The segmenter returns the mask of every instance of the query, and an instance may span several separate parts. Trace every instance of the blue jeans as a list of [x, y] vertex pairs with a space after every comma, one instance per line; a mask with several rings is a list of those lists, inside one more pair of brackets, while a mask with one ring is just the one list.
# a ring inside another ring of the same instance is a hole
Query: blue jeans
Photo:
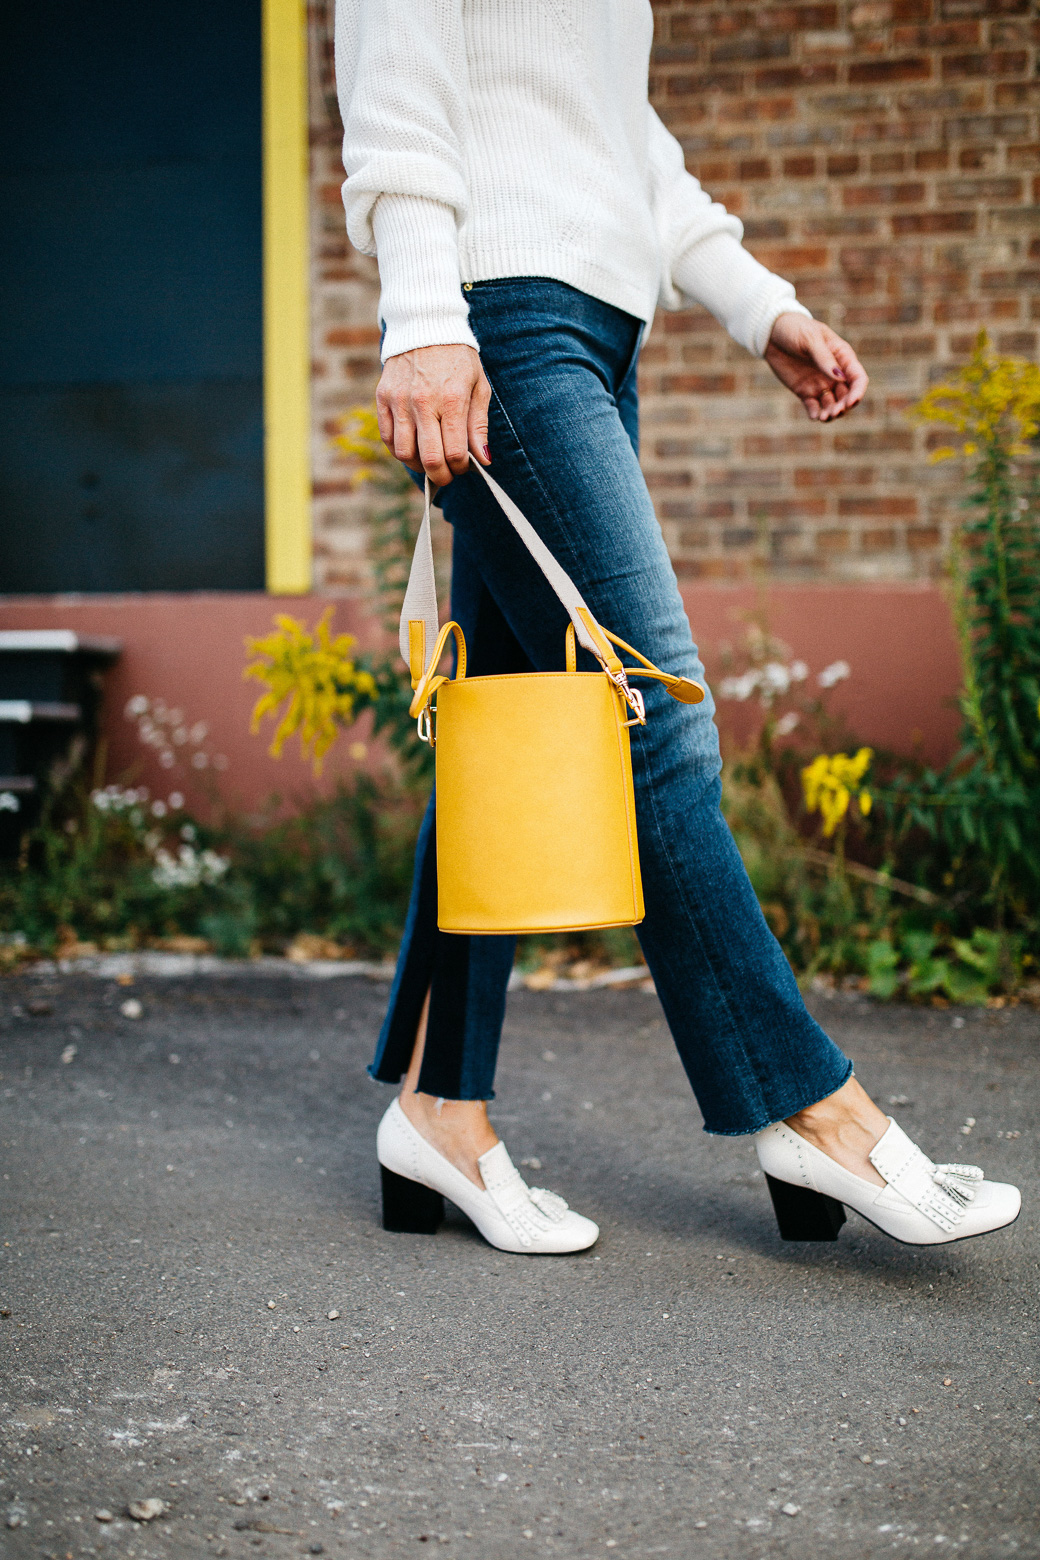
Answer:
[[[699, 707], [679, 704], [657, 682], [644, 686], [648, 723], [632, 730], [632, 756], [646, 916], [637, 933], [708, 1132], [735, 1135], [754, 1132], [833, 1093], [850, 1077], [852, 1065], [807, 1012], [788, 963], [763, 916], [720, 807], [720, 753], [710, 696]], [[466, 294], [492, 393], [489, 440], [494, 473], [575, 581], [597, 619], [664, 669], [703, 682], [704, 673], [639, 463], [636, 365], [643, 327], [639, 321], [560, 282], [525, 278], [476, 283]], [[413, 893], [390, 1003], [370, 1075], [395, 1082], [407, 1068], [424, 999], [430, 993], [429, 1021], [419, 1089], [445, 1098], [490, 1099], [515, 939], [439, 933], [436, 923], [436, 859], [432, 799], [418, 843]], [[466, 632], [470, 675], [563, 669], [566, 615], [481, 479], [473, 473], [455, 479], [443, 493], [443, 513], [454, 527], [452, 613]]]

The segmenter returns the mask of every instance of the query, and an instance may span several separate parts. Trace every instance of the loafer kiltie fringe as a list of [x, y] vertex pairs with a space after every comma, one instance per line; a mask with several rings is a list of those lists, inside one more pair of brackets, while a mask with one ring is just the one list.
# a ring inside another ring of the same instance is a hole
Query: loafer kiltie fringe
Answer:
[[946, 1243], [986, 1233], [1012, 1223], [1020, 1213], [1021, 1195], [1014, 1185], [987, 1181], [977, 1166], [933, 1163], [890, 1117], [890, 1126], [868, 1157], [887, 1184], [878, 1187], [845, 1169], [781, 1121], [756, 1134], [757, 1154], [770, 1191], [783, 1240], [835, 1240], [846, 1217], [845, 1207], [852, 1208], [884, 1232], [901, 1242], [917, 1245]]
[[396, 1232], [434, 1234], [443, 1219], [443, 1197], [447, 1197], [470, 1218], [485, 1239], [499, 1250], [527, 1254], [565, 1254], [592, 1247], [599, 1234], [598, 1225], [570, 1209], [565, 1201], [550, 1190], [528, 1187], [512, 1163], [504, 1144], [500, 1143], [477, 1160], [484, 1183], [483, 1191], [446, 1159], [411, 1125], [396, 1098], [383, 1117], [377, 1133], [377, 1153], [381, 1168], [384, 1228]]

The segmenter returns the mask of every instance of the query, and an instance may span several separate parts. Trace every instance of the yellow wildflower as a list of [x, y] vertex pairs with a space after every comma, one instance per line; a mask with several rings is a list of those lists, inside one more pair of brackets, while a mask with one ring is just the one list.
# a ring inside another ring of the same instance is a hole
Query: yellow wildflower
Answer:
[[982, 447], [1000, 440], [1006, 441], [1010, 455], [1026, 454], [1029, 442], [1040, 430], [1040, 367], [1023, 358], [994, 356], [985, 330], [978, 335], [972, 357], [951, 383], [937, 386], [927, 392], [911, 411], [918, 420], [946, 424], [962, 437], [959, 447], [945, 446], [932, 452], [932, 462], [959, 456], [977, 455]]
[[350, 634], [331, 635], [329, 625], [333, 609], [328, 607], [311, 634], [302, 621], [283, 615], [276, 616], [277, 631], [263, 638], [246, 638], [247, 650], [257, 658], [247, 665], [242, 676], [266, 684], [268, 691], [258, 699], [252, 714], [252, 731], [257, 732], [265, 716], [276, 714], [287, 699], [269, 751], [278, 758], [287, 739], [299, 731], [302, 756], [312, 755], [315, 772], [320, 774], [323, 757], [336, 739], [341, 727], [353, 721], [358, 702], [376, 691], [372, 674], [357, 668], [350, 654], [356, 642]]
[[336, 424], [338, 431], [332, 442], [357, 462], [351, 479], [354, 485], [358, 486], [379, 476], [391, 465], [393, 460], [380, 438], [377, 414], [374, 407], [357, 405], [351, 408]]
[[869, 815], [872, 804], [872, 794], [860, 785], [868, 769], [873, 756], [872, 748], [863, 747], [853, 756], [842, 753], [831, 755], [821, 754], [802, 770], [803, 790], [808, 811], [820, 813], [823, 819], [823, 834], [829, 838], [847, 814], [851, 801], [855, 798], [863, 816]]

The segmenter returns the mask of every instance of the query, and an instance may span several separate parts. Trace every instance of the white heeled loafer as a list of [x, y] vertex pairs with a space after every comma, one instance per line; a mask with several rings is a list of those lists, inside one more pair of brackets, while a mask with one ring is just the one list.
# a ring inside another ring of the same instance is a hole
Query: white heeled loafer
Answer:
[[384, 1229], [396, 1232], [434, 1234], [443, 1219], [443, 1197], [447, 1197], [471, 1219], [488, 1243], [503, 1251], [533, 1255], [573, 1253], [591, 1247], [600, 1235], [597, 1224], [570, 1209], [567, 1203], [551, 1191], [527, 1187], [501, 1141], [477, 1160], [485, 1189], [479, 1188], [443, 1156], [412, 1126], [396, 1098], [381, 1119], [377, 1135], [377, 1154], [381, 1169]]
[[845, 1219], [845, 1206], [853, 1209], [891, 1237], [908, 1244], [927, 1245], [946, 1243], [986, 1233], [1011, 1224], [1018, 1216], [1022, 1200], [1018, 1187], [986, 1180], [978, 1166], [933, 1163], [890, 1117], [890, 1126], [868, 1156], [886, 1184], [880, 1187], [850, 1172], [807, 1141], [784, 1122], [774, 1123], [755, 1136], [759, 1162], [766, 1176], [783, 1240], [835, 1240]]

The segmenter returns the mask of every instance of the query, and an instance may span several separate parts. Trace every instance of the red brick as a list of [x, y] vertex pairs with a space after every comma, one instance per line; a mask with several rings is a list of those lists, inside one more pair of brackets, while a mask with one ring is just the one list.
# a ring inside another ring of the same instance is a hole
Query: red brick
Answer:
[[870, 172], [874, 174], [895, 173], [902, 172], [905, 165], [905, 158], [902, 152], [891, 151], [872, 154], [870, 160]]
[[823, 246], [756, 246], [756, 254], [763, 264], [782, 273], [787, 272], [797, 273], [826, 268], [829, 260], [829, 250]]
[[845, 453], [876, 453], [907, 452], [913, 449], [913, 433], [907, 428], [894, 428], [882, 430], [855, 430], [843, 421], [834, 438], [835, 451]]
[[918, 503], [916, 498], [912, 496], [901, 497], [874, 495], [839, 495], [838, 508], [840, 514], [852, 516], [856, 515], [913, 518], [918, 514]]
[[381, 338], [381, 331], [376, 327], [335, 327], [325, 332], [323, 339], [329, 348], [367, 345], [378, 346]]
[[755, 514], [765, 520], [807, 519], [823, 517], [827, 512], [827, 501], [825, 497], [810, 497], [804, 494], [792, 499], [755, 500]]
[[1019, 178], [1009, 177], [992, 178], [958, 179], [940, 182], [938, 189], [939, 200], [960, 202], [971, 201], [987, 204], [999, 201], [1019, 201], [1023, 196], [1023, 181]]
[[942, 299], [937, 300], [934, 306], [934, 318], [937, 323], [953, 323], [981, 319], [983, 307], [981, 300], [972, 298]]
[[795, 488], [811, 488], [816, 487], [835, 489], [846, 485], [855, 486], [868, 486], [874, 481], [875, 473], [874, 468], [842, 466], [838, 467], [813, 466], [811, 467], [796, 467], [792, 473]]
[[947, 150], [935, 148], [916, 152], [914, 156], [914, 167], [920, 171], [941, 171], [947, 168], [949, 161], [949, 154]]
[[827, 162], [827, 175], [836, 178], [854, 174], [858, 171], [860, 164], [860, 156], [853, 154], [841, 154], [828, 157]]
[[782, 165], [784, 174], [789, 177], [807, 177], [815, 175], [816, 169], [816, 160], [814, 156], [809, 155], [786, 157]]
[[848, 80], [853, 84], [887, 84], [904, 81], [929, 79], [932, 74], [931, 61], [925, 54], [895, 59], [873, 60], [857, 60], [849, 66]]
[[817, 85], [834, 83], [838, 78], [837, 66], [828, 64], [800, 65], [760, 70], [755, 73], [755, 83], [757, 87], [773, 90], [788, 88], [803, 88]]
[[980, 23], [967, 21], [958, 23], [943, 23], [912, 27], [897, 27], [893, 29], [892, 40], [896, 47], [965, 47], [981, 41]]
[[977, 53], [943, 58], [941, 65], [943, 80], [960, 78], [1006, 76], [1019, 76], [1024, 74], [1028, 65], [1028, 54], [1024, 51], [999, 51], [991, 53]]
[[893, 233], [897, 236], [918, 233], [968, 233], [976, 231], [977, 222], [976, 213], [972, 211], [946, 212], [929, 211], [918, 213], [905, 213], [895, 215], [892, 220]]
[[754, 434], [746, 436], [743, 442], [744, 453], [749, 456], [761, 456], [797, 453], [802, 454], [814, 452], [822, 447], [822, 435], [815, 431], [805, 431], [797, 434], [777, 435]]
[[757, 17], [758, 25], [767, 30], [802, 31], [821, 31], [832, 30], [838, 26], [840, 16], [839, 7], [835, 4], [806, 4], [763, 8]]
[[1036, 333], [1031, 331], [1001, 333], [997, 339], [998, 350], [1003, 353], [1033, 357], [1036, 353], [1037, 343]]
[[863, 531], [860, 536], [861, 550], [866, 553], [890, 552], [895, 550], [897, 545], [897, 530], [890, 528], [883, 529], [868, 529]]
[[925, 199], [926, 187], [923, 182], [906, 182], [897, 184], [846, 186], [842, 192], [843, 202], [848, 207], [871, 205], [889, 206], [916, 203]]
[[666, 394], [730, 394], [736, 390], [736, 379], [734, 374], [723, 374], [694, 374], [666, 375], [660, 380], [659, 389]]

